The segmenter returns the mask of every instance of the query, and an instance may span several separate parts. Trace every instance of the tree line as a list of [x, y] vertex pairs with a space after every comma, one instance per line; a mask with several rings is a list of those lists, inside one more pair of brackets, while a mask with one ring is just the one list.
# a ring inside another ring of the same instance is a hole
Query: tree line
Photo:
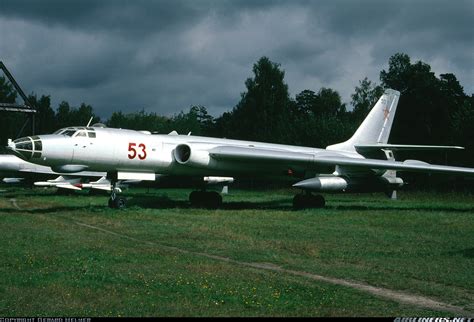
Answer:
[[[240, 101], [230, 110], [217, 117], [209, 115], [205, 106], [191, 106], [187, 112], [182, 111], [170, 117], [143, 110], [131, 113], [115, 112], [106, 120], [102, 120], [95, 114], [92, 106], [84, 103], [76, 108], [63, 101], [55, 110], [51, 105], [50, 96], [31, 94], [28, 98], [38, 111], [36, 118], [36, 134], [51, 133], [59, 128], [76, 125], [85, 125], [92, 116], [94, 122], [101, 122], [110, 127], [144, 130], [165, 134], [175, 130], [182, 134], [188, 134], [250, 140], [324, 148], [328, 145], [344, 141], [352, 135], [385, 89], [390, 88], [400, 91], [401, 95], [389, 142], [395, 144], [458, 145], [467, 147], [465, 152], [449, 152], [449, 161], [459, 165], [474, 166], [474, 95], [467, 95], [454, 74], [448, 73], [436, 76], [429, 65], [421, 61], [412, 62], [408, 54], [398, 53], [389, 58], [388, 69], [380, 71], [379, 84], [368, 79], [360, 80], [351, 97], [352, 110], [347, 107], [336, 90], [330, 88], [306, 89], [291, 97], [284, 79], [285, 73], [280, 64], [273, 62], [267, 57], [260, 58], [253, 66], [253, 75], [245, 81], [246, 90], [241, 95]], [[0, 122], [0, 145], [5, 146], [8, 138], [14, 138], [25, 121], [23, 114], [4, 112]], [[0, 76], [0, 102], [15, 103], [17, 99], [16, 91], [4, 78]], [[424, 153], [415, 156], [430, 162], [445, 163], [447, 155], [443, 153]]]

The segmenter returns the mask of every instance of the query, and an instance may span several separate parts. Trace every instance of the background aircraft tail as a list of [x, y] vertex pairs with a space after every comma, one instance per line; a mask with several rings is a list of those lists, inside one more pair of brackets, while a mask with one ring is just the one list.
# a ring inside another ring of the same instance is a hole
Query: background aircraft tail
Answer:
[[352, 137], [348, 140], [344, 142], [328, 146], [326, 150], [352, 151], [356, 151], [355, 145], [382, 144], [387, 144], [393, 122], [400, 94], [397, 90], [387, 89], [377, 102]]

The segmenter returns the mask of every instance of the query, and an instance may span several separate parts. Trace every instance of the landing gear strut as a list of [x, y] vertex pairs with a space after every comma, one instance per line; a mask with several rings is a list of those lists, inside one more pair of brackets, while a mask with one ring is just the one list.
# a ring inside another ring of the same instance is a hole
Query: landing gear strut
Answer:
[[117, 186], [117, 182], [118, 181], [114, 180], [112, 182], [112, 186], [111, 195], [108, 201], [108, 204], [109, 208], [118, 209], [124, 209], [126, 205], [126, 198], [121, 196], [118, 196], [117, 193], [119, 190]]
[[298, 194], [294, 196], [293, 201], [293, 207], [294, 209], [315, 208], [323, 208], [325, 205], [325, 200], [323, 196], [319, 195], [314, 195], [310, 193], [306, 193], [302, 194]]
[[218, 192], [212, 191], [192, 191], [189, 196], [189, 200], [192, 206], [197, 207], [199, 207], [215, 209], [221, 206], [222, 204], [222, 197]]

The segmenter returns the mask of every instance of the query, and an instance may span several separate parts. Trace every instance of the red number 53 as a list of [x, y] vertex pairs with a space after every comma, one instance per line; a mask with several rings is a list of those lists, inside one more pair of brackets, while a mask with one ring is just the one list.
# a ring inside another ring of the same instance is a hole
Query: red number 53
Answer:
[[138, 156], [139, 159], [142, 160], [146, 159], [147, 154], [146, 152], [146, 148], [145, 144], [142, 143], [138, 144], [138, 147], [140, 150], [138, 154], [137, 149], [136, 150], [137, 144], [135, 143], [129, 143], [128, 150], [129, 152], [128, 157], [129, 159], [133, 159]]

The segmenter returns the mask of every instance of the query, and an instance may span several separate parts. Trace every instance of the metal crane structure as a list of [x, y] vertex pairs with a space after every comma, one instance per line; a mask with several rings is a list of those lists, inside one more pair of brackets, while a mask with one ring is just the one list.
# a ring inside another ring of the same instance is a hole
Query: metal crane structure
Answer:
[[17, 92], [23, 100], [23, 104], [10, 103], [0, 102], [0, 111], [9, 112], [16, 112], [25, 113], [29, 116], [25, 122], [18, 132], [17, 137], [20, 137], [28, 123], [31, 123], [31, 132], [33, 136], [35, 133], [35, 114], [37, 113], [37, 109], [33, 105], [28, 99], [24, 92], [14, 78], [2, 61], [0, 61], [0, 68], [11, 83], [14, 87]]

